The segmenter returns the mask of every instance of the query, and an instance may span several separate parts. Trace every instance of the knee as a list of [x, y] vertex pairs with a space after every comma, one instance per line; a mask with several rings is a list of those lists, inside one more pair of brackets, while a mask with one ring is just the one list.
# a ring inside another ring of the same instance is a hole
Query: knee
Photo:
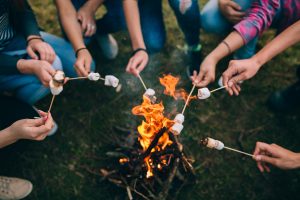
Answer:
[[147, 49], [149, 53], [156, 53], [162, 50], [164, 46], [164, 41], [158, 41], [152, 40], [147, 42], [146, 43]]
[[221, 16], [216, 16], [221, 14], [217, 14], [208, 10], [203, 12], [202, 12], [200, 17], [201, 23], [201, 27], [202, 27], [204, 31], [211, 33], [220, 34], [225, 34], [228, 30], [229, 28], [226, 21], [221, 19], [220, 20]]
[[61, 60], [57, 54], [56, 57], [52, 65], [52, 67], [56, 70], [61, 70], [62, 72], [63, 68]]

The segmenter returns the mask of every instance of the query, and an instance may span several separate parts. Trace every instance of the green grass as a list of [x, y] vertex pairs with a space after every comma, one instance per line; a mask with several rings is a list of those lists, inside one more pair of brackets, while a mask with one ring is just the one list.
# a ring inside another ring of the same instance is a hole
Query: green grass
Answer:
[[[256, 199], [260, 200], [281, 199], [297, 199], [300, 186], [300, 171], [283, 171], [273, 168], [271, 174], [261, 174], [258, 170], [254, 161], [241, 155], [225, 151], [220, 152], [202, 148], [198, 144], [198, 140], [204, 136], [210, 135], [225, 142], [228, 146], [240, 148], [247, 152], [252, 152], [257, 140], [272, 143], [276, 143], [295, 151], [300, 151], [300, 130], [299, 115], [276, 115], [266, 108], [265, 103], [269, 95], [274, 91], [288, 86], [296, 80], [295, 73], [296, 67], [300, 62], [300, 46], [295, 46], [273, 60], [266, 65], [255, 78], [243, 84], [243, 93], [238, 97], [230, 97], [224, 92], [219, 92], [206, 101], [196, 101], [192, 102], [186, 113], [185, 128], [181, 137], [184, 145], [196, 161], [195, 165], [197, 177], [197, 183], [182, 190], [178, 199], [216, 199], [223, 200]], [[121, 93], [115, 93], [113, 89], [105, 87], [100, 83], [80, 82], [68, 84], [65, 88], [63, 94], [58, 97], [53, 108], [53, 115], [59, 126], [59, 131], [53, 136], [48, 138], [43, 142], [27, 142], [17, 146], [13, 151], [9, 151], [11, 147], [5, 151], [5, 157], [1, 157], [1, 175], [22, 177], [33, 181], [34, 189], [28, 199], [50, 200], [75, 199], [85, 200], [100, 199], [124, 199], [126, 195], [125, 191], [107, 182], [100, 182], [100, 177], [90, 174], [86, 168], [97, 171], [102, 167], [106, 166], [105, 152], [110, 150], [110, 145], [117, 136], [112, 127], [116, 125], [134, 128], [140, 123], [142, 119], [131, 114], [131, 108], [140, 103], [143, 90], [137, 79], [124, 73], [130, 52], [130, 42], [126, 33], [115, 34], [120, 46], [120, 54], [116, 60], [109, 62], [103, 59], [95, 46], [91, 47], [97, 62], [98, 69], [103, 75], [112, 73], [119, 77], [124, 87]], [[159, 98], [161, 98], [163, 89], [159, 84], [158, 77], [165, 73], [171, 73], [175, 75], [182, 75], [182, 86], [189, 90], [190, 85], [185, 76], [184, 54], [175, 47], [183, 44], [183, 36], [178, 28], [172, 12], [165, 1], [165, 19], [167, 26], [168, 40], [164, 51], [152, 57], [149, 65], [143, 73], [146, 83], [160, 92]], [[39, 19], [39, 23], [45, 30], [56, 34], [60, 33], [54, 6], [51, 0], [43, 1], [35, 1], [31, 0]], [[216, 45], [219, 39], [212, 35], [201, 33], [201, 37], [205, 54], [209, 53]], [[170, 113], [175, 108], [181, 109], [182, 102], [175, 103], [168, 97], [163, 97], [166, 101], [166, 112]], [[50, 96], [38, 104], [39, 108], [46, 110], [50, 101]], [[260, 47], [273, 37], [273, 32], [268, 32], [260, 42]], [[218, 75], [226, 68], [228, 62], [224, 61], [219, 65]], [[214, 83], [211, 88], [217, 87]]]

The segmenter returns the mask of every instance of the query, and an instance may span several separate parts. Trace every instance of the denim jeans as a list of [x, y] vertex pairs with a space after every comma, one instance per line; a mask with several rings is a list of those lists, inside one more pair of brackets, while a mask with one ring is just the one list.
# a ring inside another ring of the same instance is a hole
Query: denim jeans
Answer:
[[[50, 93], [49, 88], [44, 87], [38, 78], [34, 75], [19, 74], [17, 75], [0, 75], [0, 92], [12, 92], [15, 96], [23, 101], [32, 105]], [[41, 34], [44, 40], [53, 47], [57, 55], [52, 67], [57, 70], [63, 70], [67, 76], [73, 77], [77, 75], [73, 67], [75, 60], [74, 51], [70, 44], [63, 39], [57, 37], [47, 33], [41, 31]], [[15, 55], [24, 56], [29, 59], [26, 52], [26, 40], [20, 36], [16, 36], [4, 50], [0, 52], [9, 55], [13, 56]]]
[[[165, 43], [166, 39], [166, 34], [165, 27], [163, 19], [162, 4], [162, 0], [139, 0], [139, 7], [141, 24], [144, 41], [149, 52], [156, 52], [160, 51], [163, 47]], [[186, 43], [191, 46], [199, 44], [200, 25], [198, 0], [169, 0], [169, 3], [175, 14], [179, 25], [183, 32], [185, 37]], [[125, 30], [126, 26], [124, 14], [122, 6], [122, 0], [107, 0], [104, 4], [107, 10], [107, 12], [102, 19], [97, 20], [97, 34], [104, 34], [113, 33], [121, 30]], [[78, 10], [87, 0], [72, 0], [74, 7]], [[187, 4], [183, 4], [183, 2], [188, 2]]]
[[[203, 29], [207, 32], [218, 34], [223, 36], [227, 34], [232, 30], [233, 24], [230, 23], [221, 13], [219, 9], [218, 2], [218, 0], [209, 0], [201, 12], [201, 25]], [[235, 52], [234, 57], [237, 59], [244, 59], [249, 58], [255, 54], [256, 45], [259, 38], [255, 38], [250, 42], [246, 45]], [[253, 1], [254, 0], [234, 0], [236, 3], [240, 5], [243, 11], [245, 11], [250, 8]]]

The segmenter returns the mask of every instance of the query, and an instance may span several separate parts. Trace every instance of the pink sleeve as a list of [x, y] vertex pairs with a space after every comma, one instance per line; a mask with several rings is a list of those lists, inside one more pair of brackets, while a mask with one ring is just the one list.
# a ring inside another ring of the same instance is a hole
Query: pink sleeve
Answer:
[[255, 0], [252, 4], [252, 5], [247, 15], [244, 19], [234, 26], [234, 29], [241, 35], [243, 39], [245, 44], [246, 44], [250, 41], [256, 37], [260, 35], [267, 29], [270, 27], [274, 19], [280, 8], [279, 1], [281, 0]]

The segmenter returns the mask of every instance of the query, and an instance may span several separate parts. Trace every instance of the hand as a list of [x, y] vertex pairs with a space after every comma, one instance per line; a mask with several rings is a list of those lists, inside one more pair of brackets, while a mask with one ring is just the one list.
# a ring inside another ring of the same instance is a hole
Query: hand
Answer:
[[[39, 39], [34, 39], [30, 41], [29, 42], [27, 48], [27, 52], [29, 56], [33, 59], [38, 60], [40, 59], [41, 60], [47, 61], [52, 64], [54, 61], [56, 56], [55, 52], [51, 46], [45, 42]], [[29, 39], [32, 37], [30, 36], [27, 38]], [[36, 36], [31, 36], [34, 37]], [[39, 53], [39, 57], [38, 55]]]
[[79, 50], [76, 61], [74, 65], [74, 67], [78, 75], [78, 76], [83, 77], [87, 77], [90, 72], [92, 60], [92, 57], [87, 49], [84, 49], [80, 51]]
[[77, 13], [77, 18], [81, 25], [82, 32], [83, 32], [85, 37], [89, 37], [93, 36], [96, 32], [96, 28], [95, 15], [94, 11], [91, 9], [90, 8], [87, 3], [79, 9]]
[[206, 87], [207, 85], [215, 80], [215, 70], [217, 62], [212, 58], [208, 56], [207, 56], [202, 63], [200, 67], [200, 70], [198, 76], [196, 71], [194, 71], [193, 75], [191, 78], [191, 79], [196, 86], [199, 87]]
[[260, 171], [263, 172], [265, 171], [270, 172], [270, 169], [268, 165], [267, 167], [267, 163], [275, 166], [282, 169], [294, 169], [300, 167], [300, 155], [291, 151], [288, 150], [275, 144], [271, 144], [271, 145], [265, 143], [259, 142], [257, 142], [255, 150], [253, 154], [254, 155], [254, 159], [257, 161], [257, 165]]
[[222, 76], [223, 80], [223, 85], [229, 86], [225, 89], [229, 92], [230, 95], [236, 94], [234, 95], [238, 96], [241, 89], [239, 85], [241, 82], [247, 80], [251, 78], [257, 73], [261, 66], [253, 59], [247, 59], [243, 60], [234, 60], [230, 61], [228, 69], [224, 72]]
[[138, 75], [146, 66], [148, 64], [149, 58], [148, 54], [144, 51], [138, 51], [132, 56], [128, 63], [126, 68], [126, 72], [130, 73], [136, 76], [138, 76]]
[[56, 72], [49, 62], [45, 61], [37, 60], [30, 60], [20, 59], [17, 64], [17, 67], [20, 72], [26, 74], [35, 74], [39, 79], [44, 86], [47, 87], [49, 86], [49, 83], [52, 78], [55, 74]]
[[219, 7], [221, 12], [231, 23], [235, 24], [241, 21], [244, 16], [245, 16], [245, 12], [243, 12], [242, 13], [241, 8], [238, 4], [231, 0], [219, 0]]
[[54, 124], [52, 117], [50, 113], [49, 114], [42, 111], [38, 111], [41, 116], [41, 118], [37, 119], [26, 119], [20, 120], [11, 125], [8, 129], [9, 133], [11, 133], [15, 141], [21, 139], [37, 140], [38, 141], [44, 140], [45, 138], [51, 130], [53, 128]]

